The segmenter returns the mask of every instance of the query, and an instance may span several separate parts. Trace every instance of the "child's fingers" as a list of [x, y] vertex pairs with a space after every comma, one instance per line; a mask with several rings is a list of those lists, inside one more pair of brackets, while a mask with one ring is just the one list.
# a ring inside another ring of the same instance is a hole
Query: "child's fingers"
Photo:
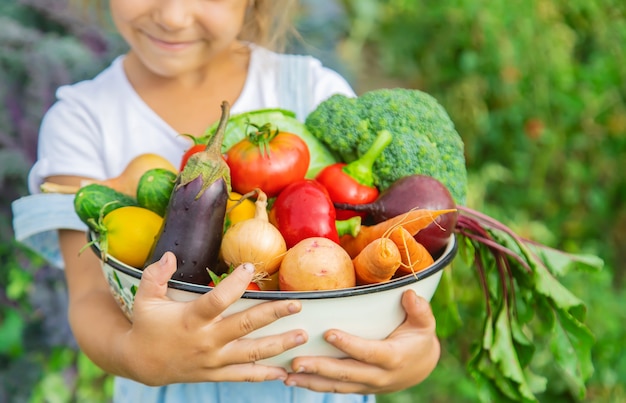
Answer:
[[[283, 300], [281, 301], [263, 302], [243, 311], [225, 317], [221, 319], [222, 329], [219, 336], [223, 342], [226, 342], [244, 337], [255, 330], [262, 328], [284, 317], [298, 313], [301, 309], [301, 302], [293, 300]], [[289, 333], [296, 335], [301, 335], [307, 337], [305, 332], [297, 329], [292, 329]]]
[[434, 329], [436, 325], [436, 321], [429, 303], [425, 299], [417, 295], [413, 290], [408, 290], [403, 293], [401, 302], [404, 309], [407, 314], [405, 324], [429, 330]]
[[248, 263], [244, 263], [236, 268], [210, 291], [191, 302], [190, 311], [191, 315], [196, 319], [203, 322], [210, 321], [221, 314], [232, 304], [240, 298], [253, 278], [254, 272], [254, 266]]
[[[367, 340], [336, 329], [327, 331], [324, 336], [327, 342], [356, 360], [383, 368], [393, 368], [401, 365], [402, 355], [398, 353], [399, 346], [405, 343], [416, 344], [415, 348], [426, 345], [431, 348], [431, 340], [434, 336], [436, 323], [429, 304], [425, 299], [416, 295], [414, 291], [410, 290], [403, 293], [401, 302], [407, 314], [406, 320], [385, 340]], [[309, 363], [303, 357], [294, 359], [293, 369], [297, 371], [299, 364]], [[416, 337], [421, 338], [416, 341]], [[427, 344], [423, 340], [428, 340]]]
[[136, 295], [136, 300], [142, 301], [140, 300], [151, 298], [165, 298], [167, 291], [167, 283], [176, 270], [176, 258], [174, 254], [170, 252], [166, 252], [160, 260], [150, 265], [144, 269]]
[[[308, 336], [304, 330], [292, 330], [287, 332], [263, 337], [240, 337], [235, 340], [228, 340], [224, 348], [220, 353], [225, 363], [232, 364], [254, 362], [272, 357], [303, 344], [307, 342]], [[226, 342], [220, 339], [224, 336], [218, 335], [218, 342]]]

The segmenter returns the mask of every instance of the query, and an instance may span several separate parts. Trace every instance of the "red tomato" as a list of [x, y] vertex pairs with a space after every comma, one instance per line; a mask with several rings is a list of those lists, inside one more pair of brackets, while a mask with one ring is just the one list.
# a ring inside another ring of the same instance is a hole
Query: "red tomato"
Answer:
[[304, 178], [308, 169], [310, 160], [310, 154], [306, 143], [296, 134], [269, 129], [269, 124], [258, 128], [256, 132], [251, 134], [230, 148], [225, 155], [225, 159], [231, 171], [231, 182], [233, 190], [241, 194], [245, 194], [259, 188], [269, 197], [275, 196], [289, 184]]
[[[215, 287], [217, 283], [218, 284], [229, 275], [230, 275], [234, 267], [231, 266], [227, 271], [227, 272], [220, 275], [215, 274], [213, 271], [209, 270], [209, 274], [212, 280], [207, 285], [211, 287]], [[256, 282], [252, 281], [247, 286], [246, 290], [253, 291], [261, 291], [260, 286]]]
[[187, 150], [184, 154], [181, 160], [181, 162], [179, 170], [182, 171], [191, 155], [204, 150], [207, 146], [203, 144], [196, 144]]
[[[246, 290], [253, 291], [259, 291], [261, 290], [258, 284], [254, 282], [252, 282], [247, 286]], [[210, 282], [209, 282], [208, 286], [213, 287], [215, 287], [215, 283], [216, 282], [212, 281]]]
[[254, 282], [252, 282], [248, 285], [247, 290], [254, 291], [259, 291], [261, 290], [258, 284]]

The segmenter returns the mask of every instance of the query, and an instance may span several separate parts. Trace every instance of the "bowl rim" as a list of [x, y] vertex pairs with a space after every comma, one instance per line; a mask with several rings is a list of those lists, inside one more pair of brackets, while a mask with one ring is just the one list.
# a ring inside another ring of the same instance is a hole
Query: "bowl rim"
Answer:
[[[402, 276], [383, 283], [364, 285], [341, 289], [310, 291], [245, 291], [241, 297], [245, 299], [262, 300], [305, 299], [323, 299], [349, 297], [399, 288], [427, 278], [439, 272], [449, 265], [456, 255], [458, 248], [458, 242], [454, 233], [440, 255], [429, 267], [417, 273]], [[168, 287], [178, 290], [198, 294], [202, 294], [211, 291], [214, 287], [174, 280], [168, 280]], [[134, 278], [140, 280], [143, 271], [125, 264], [107, 254], [106, 263], [114, 269]], [[90, 247], [103, 264], [105, 263], [101, 258], [101, 252], [96, 241], [96, 235], [93, 231], [89, 231], [87, 236]]]

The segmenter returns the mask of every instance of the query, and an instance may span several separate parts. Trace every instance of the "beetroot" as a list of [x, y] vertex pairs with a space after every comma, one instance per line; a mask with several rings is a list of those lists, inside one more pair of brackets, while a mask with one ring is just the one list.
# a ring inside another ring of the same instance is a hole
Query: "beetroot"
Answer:
[[[374, 202], [360, 205], [352, 204], [335, 203], [335, 208], [368, 213], [369, 218], [376, 223], [381, 222], [415, 208], [420, 208], [436, 210], [457, 208], [449, 190], [441, 182], [430, 176], [416, 174], [407, 176], [399, 179], [383, 192], [379, 196]], [[454, 232], [457, 220], [458, 213], [447, 213], [436, 218], [435, 222], [419, 232], [415, 237], [432, 255], [436, 255], [447, 245], [449, 238]]]

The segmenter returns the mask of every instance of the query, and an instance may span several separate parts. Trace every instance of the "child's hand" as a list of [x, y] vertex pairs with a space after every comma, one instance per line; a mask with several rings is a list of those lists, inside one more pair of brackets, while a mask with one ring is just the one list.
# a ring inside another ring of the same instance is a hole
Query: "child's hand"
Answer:
[[257, 381], [286, 379], [287, 374], [284, 369], [255, 364], [256, 360], [271, 357], [305, 342], [307, 338], [305, 331], [295, 330], [278, 335], [254, 339], [245, 337], [251, 332], [280, 318], [300, 311], [301, 305], [296, 301], [279, 301], [260, 304], [242, 312], [225, 317], [220, 316], [224, 310], [242, 295], [253, 276], [253, 268], [247, 264], [239, 267], [210, 292], [189, 303], [175, 302], [166, 296], [167, 282], [176, 270], [175, 256], [168, 251], [161, 260], [145, 268], [135, 301], [132, 327], [123, 340], [123, 349], [127, 364], [132, 368], [132, 378], [149, 385], [161, 385], [171, 383], [209, 381]]
[[435, 332], [436, 325], [429, 303], [411, 291], [406, 291], [402, 297], [402, 304], [407, 314], [406, 321], [383, 341], [366, 340], [337, 330], [330, 330], [325, 333], [325, 337], [328, 342], [346, 353], [350, 358], [341, 359], [325, 357], [298, 357], [293, 360], [292, 367], [295, 372], [290, 374], [285, 382], [287, 385], [303, 387], [317, 391], [347, 393], [375, 394], [392, 392], [408, 388], [421, 382], [433, 371], [440, 357], [440, 345]]

